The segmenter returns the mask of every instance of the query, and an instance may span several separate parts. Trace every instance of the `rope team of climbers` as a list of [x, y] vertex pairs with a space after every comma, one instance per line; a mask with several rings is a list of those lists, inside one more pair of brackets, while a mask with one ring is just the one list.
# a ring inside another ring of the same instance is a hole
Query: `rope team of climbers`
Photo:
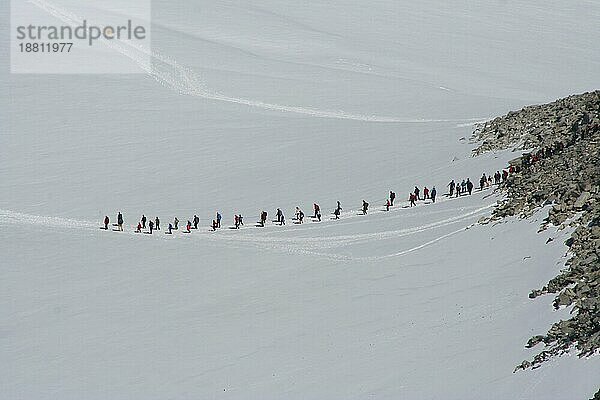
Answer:
[[[505, 182], [510, 174], [514, 173], [517, 167], [512, 165], [500, 171], [496, 171], [493, 175], [483, 173], [479, 181], [479, 190], [481, 191], [492, 185], [499, 185]], [[430, 189], [425, 186], [422, 190], [417, 185], [408, 196], [408, 207], [415, 207], [418, 201], [429, 201], [434, 204], [438, 195], [435, 186]], [[451, 180], [447, 186], [449, 191], [444, 195], [449, 198], [472, 194], [475, 184], [467, 178], [460, 181]], [[144, 213], [134, 229], [134, 233], [142, 233], [151, 234], [161, 230], [161, 221], [158, 216], [153, 219], [148, 219]], [[199, 229], [200, 218], [195, 214], [185, 225], [181, 232], [188, 234]], [[214, 232], [221, 228], [222, 218], [221, 213], [217, 211], [209, 227]], [[176, 216], [173, 221], [168, 224], [165, 234], [171, 235], [175, 231], [180, 231], [180, 221]], [[286, 225], [286, 218], [281, 208], [277, 208], [275, 215], [276, 219], [271, 222], [280, 226]], [[321, 206], [315, 202], [312, 207], [313, 213], [311, 217], [314, 222], [322, 222]], [[395, 205], [396, 195], [395, 191], [390, 191], [389, 196], [383, 206], [386, 212]], [[297, 205], [293, 220], [295, 224], [304, 224], [305, 214]], [[244, 224], [244, 217], [237, 213], [234, 217], [234, 224], [230, 229], [240, 229]], [[262, 210], [256, 227], [265, 227], [267, 223], [268, 213]], [[117, 217], [114, 231], [123, 231], [124, 219], [120, 211]], [[336, 207], [333, 212], [333, 220], [339, 220], [342, 209], [341, 202], [337, 201]], [[370, 204], [362, 199], [362, 206], [359, 212], [363, 215], [367, 215]], [[109, 231], [110, 218], [105, 215], [102, 228]]]

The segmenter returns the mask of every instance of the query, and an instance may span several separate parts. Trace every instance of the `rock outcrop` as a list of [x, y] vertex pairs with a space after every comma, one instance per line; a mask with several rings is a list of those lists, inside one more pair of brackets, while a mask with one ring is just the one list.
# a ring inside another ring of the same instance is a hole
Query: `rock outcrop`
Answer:
[[510, 162], [512, 172], [499, 188], [507, 193], [506, 200], [497, 207], [492, 218], [499, 219], [509, 216], [527, 217], [543, 206], [550, 206], [548, 215], [541, 229], [550, 225], [573, 229], [571, 237], [566, 241], [570, 257], [563, 271], [540, 289], [533, 290], [528, 297], [532, 298], [549, 293], [555, 294], [554, 307], [572, 307], [570, 319], [556, 322], [546, 334], [532, 337], [527, 344], [527, 348], [543, 344], [543, 348], [531, 361], [525, 361], [516, 368], [536, 368], [549, 358], [573, 351], [582, 358], [600, 352], [600, 90], [588, 93], [567, 97], [546, 105], [529, 106], [483, 124], [476, 129], [473, 137], [482, 144], [473, 153], [478, 154], [488, 151], [512, 148], [523, 154]]

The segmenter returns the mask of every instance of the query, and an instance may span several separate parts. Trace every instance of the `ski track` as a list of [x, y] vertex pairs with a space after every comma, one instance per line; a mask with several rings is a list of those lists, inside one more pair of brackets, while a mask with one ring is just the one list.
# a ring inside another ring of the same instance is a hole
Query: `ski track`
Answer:
[[[101, 42], [132, 60], [161, 85], [182, 94], [212, 100], [248, 106], [273, 111], [307, 115], [312, 117], [386, 123], [404, 123], [408, 124], [456, 122], [468, 126], [483, 120], [479, 118], [443, 119], [405, 119], [382, 116], [351, 113], [340, 110], [324, 110], [308, 107], [284, 105], [237, 97], [229, 96], [209, 89], [206, 84], [199, 75], [191, 69], [181, 65], [174, 60], [161, 54], [155, 50], [151, 51], [142, 47], [127, 42], [114, 40], [109, 41], [102, 38]], [[45, 0], [29, 0], [36, 6], [64, 22], [72, 26], [76, 25], [81, 18]]]
[[[361, 234], [320, 237], [295, 237], [281, 238], [273, 235], [279, 226], [274, 224], [261, 228], [250, 227], [239, 230], [230, 230], [226, 228], [221, 231], [200, 230], [187, 234], [177, 232], [173, 235], [166, 235], [159, 231], [151, 237], [165, 240], [169, 240], [175, 237], [186, 238], [193, 240], [204, 240], [237, 246], [241, 245], [248, 246], [262, 250], [317, 256], [338, 261], [373, 261], [401, 256], [428, 246], [461, 232], [475, 225], [474, 223], [411, 248], [393, 254], [362, 257], [323, 252], [325, 250], [384, 240], [396, 239], [417, 234], [422, 232], [445, 227], [469, 220], [481, 215], [487, 215], [495, 202], [455, 216], [426, 224], [402, 229], [390, 230]], [[33, 215], [7, 210], [0, 209], [0, 226], [7, 225], [20, 225], [24, 224], [42, 226], [46, 229], [51, 228], [84, 230], [97, 232], [101, 227], [95, 222], [58, 217]], [[334, 221], [326, 221], [313, 225], [311, 229], [328, 226], [340, 226]], [[129, 229], [118, 233], [136, 236], [146, 237], [146, 234], [138, 234]], [[340, 221], [362, 218], [360, 215], [349, 215]], [[267, 230], [268, 235], [260, 236], [255, 236], [256, 230]], [[297, 231], [293, 225], [280, 233]], [[368, 215], [360, 221], [351, 221], [356, 222], [368, 223]], [[252, 236], [248, 233], [249, 229], [253, 230]]]

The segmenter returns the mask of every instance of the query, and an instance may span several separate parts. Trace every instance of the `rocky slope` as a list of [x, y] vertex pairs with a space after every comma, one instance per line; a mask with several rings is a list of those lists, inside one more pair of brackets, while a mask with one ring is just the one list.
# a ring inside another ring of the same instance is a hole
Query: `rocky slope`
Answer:
[[507, 199], [495, 210], [492, 218], [497, 219], [515, 215], [525, 217], [544, 206], [550, 205], [548, 216], [541, 230], [550, 225], [573, 229], [573, 233], [567, 243], [570, 256], [563, 271], [540, 289], [533, 290], [528, 297], [534, 298], [543, 294], [555, 293], [554, 307], [572, 307], [571, 319], [556, 322], [546, 334], [532, 337], [527, 344], [528, 348], [544, 344], [539, 353], [531, 360], [525, 361], [516, 368], [535, 368], [548, 359], [572, 351], [581, 357], [596, 355], [600, 348], [600, 106], [600, 90], [561, 99], [550, 104], [529, 106], [483, 124], [476, 129], [473, 137], [482, 144], [473, 153], [478, 154], [488, 151], [511, 148], [523, 154], [510, 163], [511, 172], [499, 188], [507, 193]]

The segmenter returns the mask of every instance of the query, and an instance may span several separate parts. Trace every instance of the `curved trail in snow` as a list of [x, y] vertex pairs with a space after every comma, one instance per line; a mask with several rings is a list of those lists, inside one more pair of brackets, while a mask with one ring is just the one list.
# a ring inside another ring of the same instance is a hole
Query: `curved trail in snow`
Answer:
[[[272, 111], [300, 114], [321, 118], [351, 120], [367, 122], [416, 124], [417, 123], [434, 123], [453, 122], [473, 124], [479, 122], [483, 118], [439, 119], [428, 119], [422, 118], [406, 119], [374, 115], [351, 113], [340, 110], [326, 110], [308, 107], [277, 104], [239, 97], [225, 95], [216, 91], [209, 89], [198, 73], [189, 68], [182, 66], [174, 60], [161, 54], [157, 51], [147, 49], [129, 42], [114, 40], [110, 41], [103, 39], [102, 43], [132, 60], [149, 75], [159, 83], [165, 87], [178, 92], [183, 95], [187, 95], [212, 100], [254, 107]], [[33, 4], [73, 27], [83, 19], [45, 0], [29, 0]]]
[[[250, 246], [262, 250], [310, 255], [340, 261], [375, 261], [404, 255], [419, 250], [472, 227], [476, 223], [472, 222], [467, 226], [440, 236], [411, 248], [396, 253], [362, 257], [325, 252], [324, 250], [384, 240], [396, 239], [457, 224], [489, 213], [489, 209], [496, 205], [489, 204], [458, 215], [421, 225], [407, 228], [360, 234], [349, 234], [320, 237], [292, 237], [284, 238], [273, 235], [277, 233], [294, 232], [295, 224], [284, 231], [276, 230], [279, 226], [273, 225], [262, 228], [248, 228], [232, 231], [226, 230], [214, 232], [208, 230], [202, 231], [195, 231], [191, 234], [185, 234], [175, 231], [175, 235], [164, 235], [160, 230], [151, 238], [169, 240], [176, 237], [194, 240], [205, 240], [215, 243], [226, 243], [230, 245]], [[41, 226], [46, 229], [51, 228], [92, 231], [97, 232], [100, 228], [99, 224], [95, 222], [58, 217], [35, 215], [0, 209], [0, 226], [7, 225], [32, 225]], [[340, 226], [332, 221], [325, 221], [320, 224], [314, 225], [312, 229], [329, 226]], [[144, 234], [137, 234], [129, 229], [118, 233], [142, 237], [150, 237]], [[249, 229], [259, 229], [267, 235], [248, 234]], [[358, 219], [362, 217], [349, 215], [341, 221]]]

